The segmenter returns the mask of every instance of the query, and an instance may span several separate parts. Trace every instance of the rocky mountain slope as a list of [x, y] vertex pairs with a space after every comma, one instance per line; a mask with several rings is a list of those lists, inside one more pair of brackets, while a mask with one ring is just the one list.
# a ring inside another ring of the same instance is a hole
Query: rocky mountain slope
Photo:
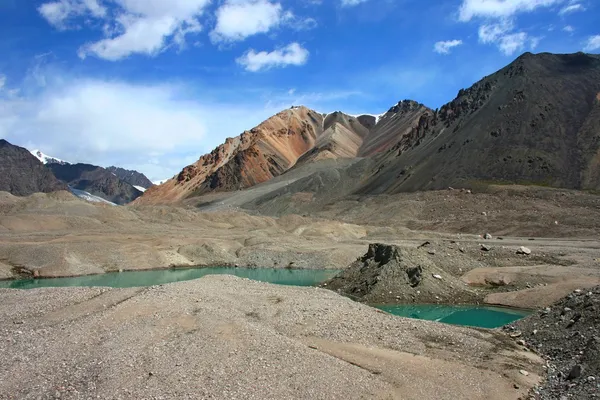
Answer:
[[59, 180], [65, 182], [72, 188], [80, 191], [84, 191], [94, 196], [100, 197], [110, 202], [121, 205], [129, 203], [139, 197], [143, 193], [132, 185], [122, 180], [108, 170], [98, 166], [80, 163], [63, 165], [59, 164], [48, 164], [48, 166]]
[[46, 192], [44, 193], [67, 189], [66, 185], [58, 181], [51, 171], [47, 168], [26, 149], [18, 146], [13, 145], [5, 140], [0, 139], [0, 191], [5, 191], [18, 196], [26, 196], [38, 192]]
[[235, 138], [230, 138], [222, 145], [209, 154], [203, 156], [195, 163], [183, 169], [179, 175], [160, 186], [152, 188], [135, 203], [144, 204], [177, 202], [186, 198], [212, 192], [231, 191], [248, 188], [269, 180], [284, 173], [293, 167], [328, 159], [350, 159], [383, 151], [396, 144], [398, 137], [397, 132], [389, 127], [391, 121], [405, 128], [413, 125], [420, 116], [419, 111], [427, 111], [426, 107], [413, 102], [402, 102], [390, 110], [382, 119], [386, 124], [375, 130], [377, 117], [368, 115], [354, 117], [338, 111], [330, 114], [322, 114], [304, 107], [295, 107], [281, 112], [252, 129]]
[[423, 113], [418, 124], [405, 134], [403, 140], [378, 159], [378, 164], [373, 174], [364, 178], [366, 183], [359, 193], [371, 194], [444, 188], [457, 185], [466, 185], [482, 181], [529, 184], [580, 189], [598, 189], [600, 185], [600, 56], [580, 53], [562, 55], [525, 53], [510, 65], [476, 83], [471, 88], [460, 91], [454, 100], [432, 113]]
[[132, 185], [140, 190], [140, 188], [147, 189], [154, 185], [145, 175], [137, 171], [133, 170], [128, 170], [118, 167], [112, 166], [107, 168], [108, 171], [116, 175], [120, 179]]

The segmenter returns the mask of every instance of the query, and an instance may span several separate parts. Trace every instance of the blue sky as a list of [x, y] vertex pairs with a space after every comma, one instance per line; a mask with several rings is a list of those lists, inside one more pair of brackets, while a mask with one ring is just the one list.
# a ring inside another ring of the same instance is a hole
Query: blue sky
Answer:
[[600, 52], [600, 4], [595, 0], [171, 0], [0, 0], [0, 136], [18, 145], [37, 149], [69, 161], [136, 168], [153, 179], [169, 177], [229, 137], [238, 135], [282, 109], [301, 103], [324, 113], [339, 110], [352, 114], [384, 112], [401, 99], [413, 99], [435, 108], [452, 99], [460, 89], [501, 68], [525, 51], [567, 53], [581, 51]]

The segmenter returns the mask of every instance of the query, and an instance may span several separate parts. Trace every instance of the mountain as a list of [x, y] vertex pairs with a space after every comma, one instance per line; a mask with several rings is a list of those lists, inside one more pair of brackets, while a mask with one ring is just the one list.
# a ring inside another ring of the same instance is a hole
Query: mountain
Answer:
[[424, 113], [418, 124], [410, 129], [398, 144], [379, 157], [372, 174], [364, 177], [365, 183], [358, 192], [365, 194], [391, 193], [444, 188], [451, 186], [468, 186], [477, 182], [530, 184], [577, 189], [600, 189], [600, 56], [581, 53], [560, 55], [547, 53], [537, 54], [525, 53], [508, 66], [474, 84], [471, 88], [460, 91], [454, 100], [432, 113]]
[[[373, 129], [376, 125], [379, 117], [368, 115], [355, 117], [339, 112], [325, 114], [300, 106], [285, 110], [268, 119], [252, 129], [234, 138], [228, 138], [225, 142], [210, 153], [203, 156], [195, 163], [183, 169], [178, 175], [159, 186], [152, 187], [135, 203], [146, 204], [177, 202], [189, 197], [215, 192], [233, 191], [248, 188], [267, 181], [284, 173], [292, 168], [326, 159], [350, 159], [383, 151], [396, 144], [396, 138], [393, 129]], [[413, 102], [406, 102], [408, 111], [401, 107], [397, 110], [393, 109], [380, 118], [380, 123], [392, 120], [402, 126], [412, 126], [420, 116], [417, 110], [425, 111], [430, 109]]]
[[5, 191], [17, 196], [26, 196], [38, 192], [44, 192], [46, 193], [61, 190], [67, 190], [67, 186], [58, 181], [51, 171], [47, 168], [26, 149], [18, 146], [13, 145], [5, 140], [0, 139], [0, 191]]
[[60, 159], [50, 156], [47, 155], [36, 149], [37, 150], [31, 150], [31, 154], [35, 157], [43, 164], [58, 164], [65, 165], [70, 164], [70, 163]]
[[83, 198], [86, 195], [96, 196], [115, 204], [121, 205], [129, 203], [139, 197], [142, 193], [132, 185], [122, 180], [105, 168], [88, 164], [47, 164], [57, 178], [68, 184], [75, 194], [85, 192]]
[[112, 166], [106, 169], [115, 175], [122, 180], [132, 185], [143, 192], [154, 184], [143, 174], [134, 170], [128, 170], [118, 167]]
[[[455, 99], [435, 111], [412, 100], [401, 101], [381, 116], [365, 115], [353, 116], [340, 112], [322, 114], [304, 107], [295, 107], [281, 112], [241, 135], [226, 142], [161, 186], [149, 189], [136, 203], [160, 203], [175, 202], [213, 192], [226, 192], [249, 188], [301, 168], [304, 174], [295, 174], [296, 180], [281, 181], [271, 189], [261, 189], [261, 205], [285, 194], [327, 192], [336, 197], [351, 194], [366, 195], [446, 188], [450, 186], [472, 186], [481, 183], [515, 183], [579, 189], [600, 189], [600, 56], [581, 53], [571, 54], [525, 53], [503, 69], [460, 91]], [[337, 167], [333, 170], [301, 167], [320, 163], [329, 159], [362, 159], [370, 162]]]

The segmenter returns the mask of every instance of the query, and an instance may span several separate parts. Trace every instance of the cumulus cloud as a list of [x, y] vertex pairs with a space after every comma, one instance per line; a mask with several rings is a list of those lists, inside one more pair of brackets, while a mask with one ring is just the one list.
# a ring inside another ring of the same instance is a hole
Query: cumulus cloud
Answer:
[[574, 28], [574, 27], [570, 25], [567, 25], [563, 27], [562, 30], [569, 33], [573, 33], [575, 29]]
[[226, 42], [241, 41], [250, 36], [262, 33], [266, 33], [287, 21], [291, 21], [294, 17], [292, 13], [288, 11], [284, 11], [280, 3], [273, 3], [267, 0], [227, 0], [216, 12], [217, 23], [210, 35], [212, 42]]
[[463, 44], [462, 40], [450, 40], [446, 41], [440, 41], [435, 43], [434, 46], [434, 50], [436, 53], [443, 54], [449, 54], [453, 48], [459, 46]]
[[71, 18], [85, 16], [96, 18], [104, 24], [103, 32], [105, 37], [99, 41], [87, 43], [79, 49], [78, 55], [82, 58], [91, 55], [112, 61], [119, 60], [133, 54], [157, 55], [171, 44], [184, 46], [186, 35], [199, 32], [203, 29], [198, 18], [202, 15], [211, 0], [172, 0], [168, 1], [160, 0], [111, 0], [110, 4], [115, 7], [110, 14], [104, 4], [97, 0], [58, 0], [42, 4], [38, 9], [39, 13], [51, 24], [61, 29], [66, 29], [70, 27], [69, 22]]
[[594, 36], [590, 36], [586, 41], [583, 50], [586, 51], [591, 52], [593, 51], [600, 50], [600, 35], [596, 35]]
[[253, 48], [236, 60], [240, 65], [244, 66], [247, 71], [256, 72], [276, 67], [284, 67], [290, 65], [298, 66], [303, 65], [307, 62], [309, 55], [309, 51], [304, 48], [299, 44], [294, 42], [282, 48], [269, 52], [264, 51], [256, 52]]
[[463, 0], [459, 10], [459, 19], [466, 22], [476, 17], [491, 18], [505, 18], [510, 17], [519, 13], [530, 12], [540, 8], [553, 6], [562, 2], [564, 0]]

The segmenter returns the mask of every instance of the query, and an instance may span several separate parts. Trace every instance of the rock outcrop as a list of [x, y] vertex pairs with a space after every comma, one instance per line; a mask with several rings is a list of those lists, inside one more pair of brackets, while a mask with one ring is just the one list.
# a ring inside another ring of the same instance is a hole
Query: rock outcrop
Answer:
[[527, 346], [544, 355], [548, 362], [547, 381], [537, 391], [541, 394], [541, 398], [556, 399], [568, 398], [587, 399], [597, 397], [600, 381], [600, 286], [585, 290], [576, 290], [563, 299], [549, 307], [539, 311], [533, 315], [506, 328], [510, 333]]
[[5, 140], [0, 139], [0, 191], [5, 191], [17, 196], [27, 196], [37, 192], [42, 192], [47, 193], [62, 190], [67, 190], [67, 186], [59, 181], [50, 170], [46, 167], [26, 149], [18, 146], [13, 145]]
[[[428, 250], [424, 247], [418, 248], [402, 248], [394, 245], [378, 244], [371, 244], [366, 254], [358, 259], [345, 270], [327, 282], [323, 286], [359, 301], [376, 304], [391, 303], [434, 303], [440, 301], [447, 303], [475, 302], [479, 296], [473, 291], [456, 276], [449, 273], [455, 268], [445, 264], [454, 264], [457, 260], [453, 257], [443, 257], [435, 258], [435, 252]], [[477, 263], [463, 255], [461, 260], [463, 265], [471, 267]]]

